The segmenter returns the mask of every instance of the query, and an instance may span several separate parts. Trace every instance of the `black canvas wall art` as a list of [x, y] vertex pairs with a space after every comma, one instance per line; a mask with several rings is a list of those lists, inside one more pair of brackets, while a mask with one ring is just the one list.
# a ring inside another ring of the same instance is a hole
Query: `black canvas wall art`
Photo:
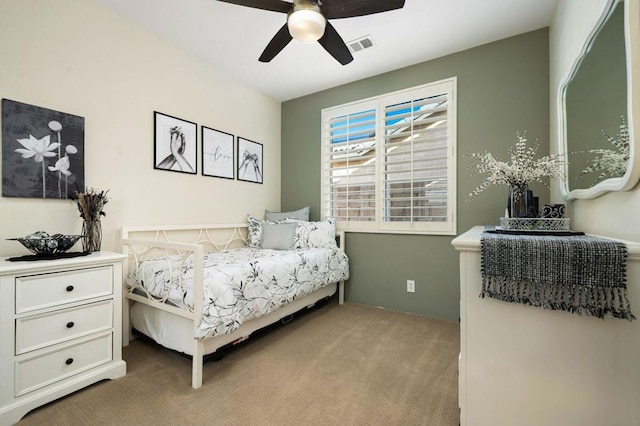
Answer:
[[8, 197], [41, 198], [66, 199], [74, 195], [76, 190], [84, 188], [84, 118], [79, 116], [10, 100], [2, 99], [2, 195]]

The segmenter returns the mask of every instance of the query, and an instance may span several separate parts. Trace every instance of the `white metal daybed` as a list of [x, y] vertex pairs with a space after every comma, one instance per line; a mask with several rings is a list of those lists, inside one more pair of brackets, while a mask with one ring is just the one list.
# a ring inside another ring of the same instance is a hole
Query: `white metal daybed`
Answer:
[[[125, 309], [123, 344], [128, 345], [131, 327], [166, 347], [192, 356], [192, 387], [199, 388], [202, 384], [203, 357], [230, 343], [244, 340], [253, 332], [276, 322], [314, 304], [338, 291], [341, 305], [344, 297], [344, 281], [348, 276], [348, 261], [344, 252], [344, 234], [319, 222], [306, 222], [296, 229], [296, 238], [309, 242], [307, 237], [317, 230], [326, 233], [328, 228], [333, 230], [335, 246], [318, 247], [295, 243], [297, 248], [290, 250], [276, 250], [247, 247], [247, 224], [126, 227], [122, 229], [122, 244], [124, 252], [128, 254], [125, 282], [125, 297], [130, 303], [131, 309]], [[314, 224], [320, 224], [321, 229], [309, 228]]]

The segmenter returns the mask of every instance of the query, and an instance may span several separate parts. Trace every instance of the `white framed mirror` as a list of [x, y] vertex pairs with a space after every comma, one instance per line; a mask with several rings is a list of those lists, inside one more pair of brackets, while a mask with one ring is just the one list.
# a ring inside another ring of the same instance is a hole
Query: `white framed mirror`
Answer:
[[[636, 155], [639, 147], [633, 133], [638, 120], [632, 115], [639, 112], [638, 90], [634, 85], [640, 83], [634, 75], [639, 73], [638, 24], [631, 17], [640, 14], [639, 0], [605, 0], [602, 12], [594, 24], [560, 89], [560, 128], [558, 152], [564, 155], [566, 162], [566, 178], [561, 185], [561, 192], [565, 200], [594, 198], [609, 191], [622, 191], [631, 189], [640, 179], [640, 156]], [[628, 139], [624, 134], [628, 130]]]

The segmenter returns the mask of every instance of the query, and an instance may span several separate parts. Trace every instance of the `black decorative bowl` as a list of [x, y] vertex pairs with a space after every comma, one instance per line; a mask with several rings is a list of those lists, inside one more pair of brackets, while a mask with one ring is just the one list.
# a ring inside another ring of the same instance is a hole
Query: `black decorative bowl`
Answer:
[[13, 238], [7, 239], [20, 242], [25, 247], [36, 255], [56, 255], [64, 252], [70, 249], [83, 235], [67, 235], [59, 234], [49, 235], [44, 232], [40, 231], [33, 234], [20, 238]]

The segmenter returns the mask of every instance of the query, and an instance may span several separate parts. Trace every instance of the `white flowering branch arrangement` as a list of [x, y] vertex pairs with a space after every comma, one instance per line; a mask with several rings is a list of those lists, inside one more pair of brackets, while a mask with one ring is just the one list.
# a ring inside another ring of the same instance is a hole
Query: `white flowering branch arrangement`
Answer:
[[597, 154], [596, 158], [592, 159], [591, 164], [582, 171], [579, 176], [600, 171], [600, 173], [595, 181], [609, 177], [618, 177], [623, 176], [626, 172], [630, 156], [629, 135], [629, 130], [624, 117], [625, 116], [621, 116], [621, 123], [619, 127], [620, 131], [616, 137], [609, 136], [604, 130], [601, 131], [609, 143], [613, 145], [613, 149], [594, 149], [583, 152]]
[[514, 150], [512, 147], [509, 151], [511, 163], [497, 160], [490, 152], [469, 154], [472, 158], [477, 159], [480, 163], [471, 168], [471, 175], [487, 174], [486, 179], [469, 194], [468, 200], [472, 199], [488, 187], [495, 184], [503, 184], [510, 185], [516, 192], [521, 190], [522, 186], [534, 181], [542, 183], [545, 187], [550, 188], [543, 178], [548, 177], [564, 180], [564, 162], [560, 155], [550, 155], [535, 159], [538, 148], [537, 141], [527, 147], [526, 131], [522, 134], [516, 132], [517, 140]]

